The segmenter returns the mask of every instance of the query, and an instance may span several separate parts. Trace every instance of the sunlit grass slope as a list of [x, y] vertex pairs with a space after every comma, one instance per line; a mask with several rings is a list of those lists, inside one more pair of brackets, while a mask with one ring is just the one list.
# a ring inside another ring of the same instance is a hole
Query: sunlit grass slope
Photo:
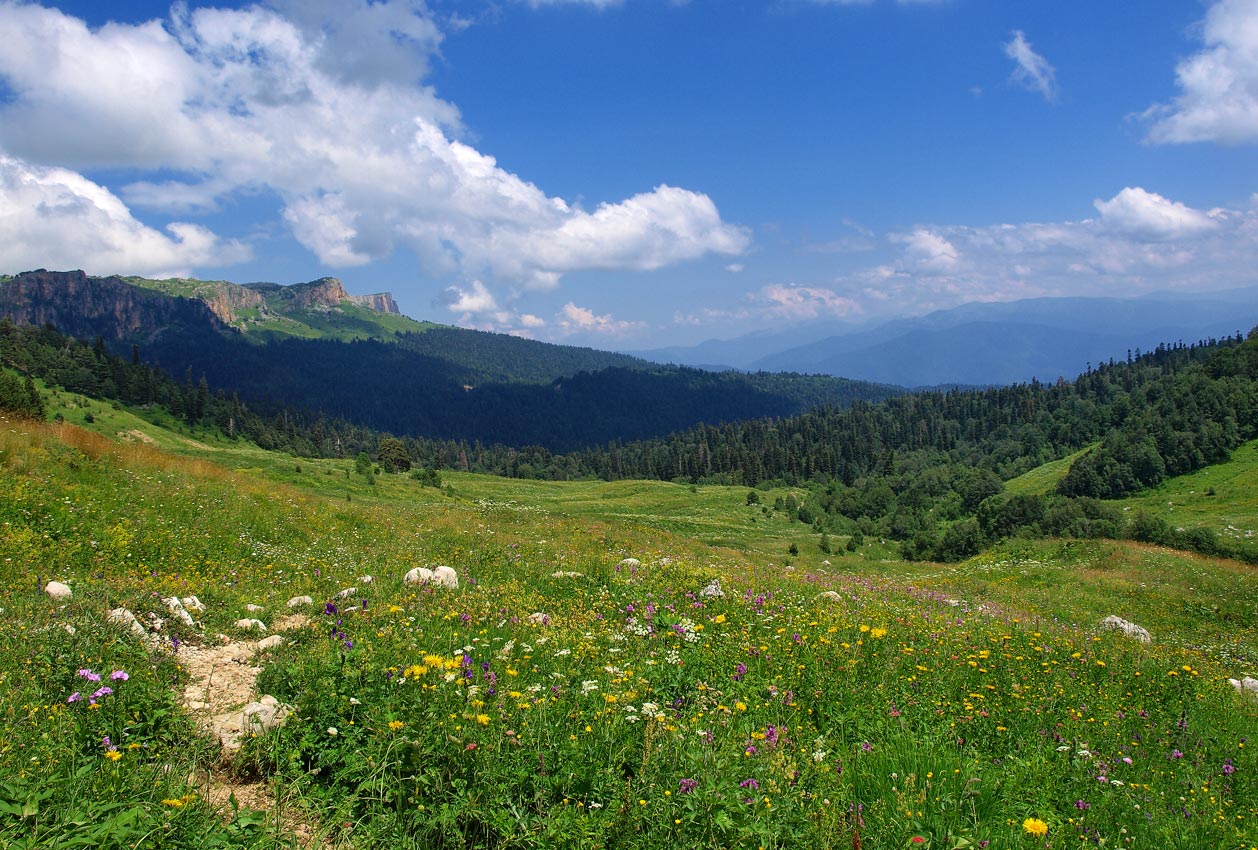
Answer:
[[[1225, 679], [1255, 670], [1252, 606], [1258, 581], [1252, 569], [1119, 543], [1013, 544], [954, 569], [831, 555], [828, 567], [805, 529], [745, 504], [746, 490], [633, 483], [538, 484], [450, 474], [446, 492], [397, 476], [362, 477], [347, 461], [300, 461], [136, 423], [123, 411], [63, 403], [64, 415], [105, 432], [0, 421], [0, 576], [7, 590], [0, 619], [0, 717], [0, 843], [41, 848], [104, 835], [94, 846], [284, 846], [283, 833], [241, 814], [223, 825], [185, 777], [207, 757], [175, 703], [179, 651], [149, 651], [103, 619], [111, 606], [158, 612], [161, 596], [195, 594], [208, 604], [201, 627], [210, 640], [256, 603], [271, 622], [293, 595], [316, 597], [315, 622], [267, 659], [259, 686], [299, 709], [285, 729], [250, 741], [240, 764], [272, 779], [282, 799], [295, 801], [328, 847], [933, 847], [1252, 847], [1258, 840], [1258, 701], [1236, 694]], [[457, 591], [402, 584], [410, 567], [450, 564], [462, 579]], [[1127, 614], [1155, 632], [1150, 646], [1093, 628], [1104, 613]], [[82, 671], [129, 674], [89, 708]], [[48, 577], [70, 583], [76, 597], [59, 609], [36, 589]], [[702, 593], [715, 577], [724, 595]]]

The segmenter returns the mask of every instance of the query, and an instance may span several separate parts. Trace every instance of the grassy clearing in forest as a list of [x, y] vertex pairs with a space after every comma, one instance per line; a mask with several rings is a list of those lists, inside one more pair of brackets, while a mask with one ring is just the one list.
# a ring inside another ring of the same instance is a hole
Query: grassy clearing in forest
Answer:
[[[445, 474], [453, 495], [398, 476], [357, 476], [348, 461], [306, 461], [198, 440], [177, 458], [138, 441], [125, 445], [73, 428], [0, 421], [0, 576], [7, 590], [0, 615], [0, 717], [0, 842], [15, 846], [292, 847], [273, 821], [245, 810], [218, 817], [191, 776], [214, 759], [175, 700], [181, 674], [175, 641], [213, 640], [255, 603], [271, 623], [294, 595], [314, 596], [313, 623], [267, 657], [258, 687], [298, 708], [287, 727], [250, 740], [235, 769], [265, 776], [314, 825], [325, 847], [854, 847], [1000, 847], [1250, 848], [1258, 844], [1258, 702], [1236, 695], [1225, 678], [1253, 672], [1258, 571], [1123, 542], [1015, 542], [955, 568], [832, 557], [828, 568], [808, 529], [745, 504], [746, 489], [634, 482], [553, 484]], [[103, 620], [108, 609], [124, 604], [143, 617], [169, 595], [197, 595], [208, 605], [197, 628], [162, 632], [166, 647], [153, 651]], [[457, 591], [402, 584], [408, 568], [450, 564], [462, 579]], [[1155, 633], [1150, 647], [1092, 628], [1108, 612], [1128, 615]], [[76, 597], [61, 608], [36, 589], [49, 577], [70, 583]], [[116, 434], [125, 411], [97, 411], [95, 425]], [[784, 547], [798, 540], [800, 554], [788, 570]], [[715, 577], [723, 596], [701, 594]], [[163, 445], [183, 436], [151, 433]]]

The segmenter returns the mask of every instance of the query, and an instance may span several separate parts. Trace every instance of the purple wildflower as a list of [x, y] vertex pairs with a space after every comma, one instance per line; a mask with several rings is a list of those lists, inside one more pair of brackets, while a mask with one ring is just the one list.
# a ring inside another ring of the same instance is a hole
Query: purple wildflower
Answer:
[[742, 681], [747, 671], [747, 666], [743, 663], [738, 663], [736, 670], [732, 677], [733, 681]]
[[1087, 802], [1082, 799], [1078, 799], [1074, 805], [1076, 809], [1082, 810], [1086, 810], [1090, 808], [1091, 804]]
[[862, 742], [861, 747], [862, 752], [870, 752], [874, 749], [873, 745], [866, 741], [867, 742]]
[[77, 671], [77, 675], [91, 682], [100, 682], [102, 677], [91, 670], [85, 668]]
[[94, 700], [114, 693], [113, 689], [107, 686], [103, 686], [92, 694], [92, 699]]
[[679, 784], [679, 794], [688, 794], [694, 791], [698, 786], [698, 781], [691, 778], [683, 778]]
[[116, 670], [111, 673], [109, 678], [114, 681], [125, 681], [129, 679], [129, 675], [123, 670]]
[[1179, 759], [1183, 757], [1183, 753], [1177, 749], [1173, 749], [1171, 756], [1172, 759]]
[[70, 704], [81, 701], [82, 697], [81, 693], [76, 691], [67, 698], [66, 703]]
[[739, 787], [744, 788], [749, 788], [753, 790], [758, 790], [759, 788], [758, 782], [753, 778], [749, 778], [739, 782]]
[[338, 614], [338, 609], [336, 605], [330, 601], [325, 603], [325, 607], [324, 614], [330, 616]]
[[1230, 775], [1234, 773], [1236, 769], [1232, 762], [1230, 758], [1223, 764], [1222, 770], [1223, 775]]

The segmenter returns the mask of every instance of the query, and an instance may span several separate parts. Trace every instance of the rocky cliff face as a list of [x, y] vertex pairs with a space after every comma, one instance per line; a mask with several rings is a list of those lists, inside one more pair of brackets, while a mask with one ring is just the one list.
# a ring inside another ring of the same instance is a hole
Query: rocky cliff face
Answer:
[[351, 302], [361, 307], [383, 313], [400, 315], [400, 311], [390, 292], [385, 292], [376, 294], [357, 296], [348, 296]]
[[248, 308], [265, 309], [265, 301], [259, 293], [248, 288], [224, 282], [217, 282], [212, 293], [202, 298], [210, 309], [224, 324], [235, 324], [238, 319], [238, 310]]
[[57, 272], [41, 270], [20, 274], [0, 286], [0, 316], [7, 316], [16, 323], [39, 325], [50, 323], [63, 333], [88, 340], [98, 335], [111, 342], [146, 342], [195, 329], [225, 332], [229, 330], [206, 302], [179, 298], [134, 286], [116, 277], [93, 278], [80, 271]]
[[328, 310], [337, 308], [344, 302], [350, 302], [358, 306], [384, 313], [399, 314], [399, 310], [390, 293], [356, 296], [347, 293], [341, 280], [329, 276], [314, 281], [286, 286], [274, 284], [249, 284], [246, 288], [255, 293], [261, 293], [278, 301], [278, 307], [283, 311]]

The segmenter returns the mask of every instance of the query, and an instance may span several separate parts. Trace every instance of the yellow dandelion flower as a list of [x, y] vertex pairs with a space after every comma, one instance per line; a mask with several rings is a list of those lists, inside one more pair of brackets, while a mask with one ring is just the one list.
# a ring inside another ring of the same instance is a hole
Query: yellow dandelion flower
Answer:
[[1022, 825], [1025, 832], [1031, 835], [1042, 837], [1045, 836], [1048, 830], [1048, 826], [1045, 821], [1037, 818], [1028, 818], [1024, 820]]
[[161, 801], [162, 805], [172, 808], [182, 808], [185, 804], [184, 800], [179, 798], [168, 798]]
[[870, 630], [870, 636], [876, 639], [880, 639], [886, 636], [889, 630], [883, 627], [875, 627]]
[[388, 723], [389, 729], [396, 731], [404, 727], [405, 723], [399, 720], [393, 720]]
[[483, 726], [487, 726], [491, 719], [489, 715], [485, 714], [478, 714], [475, 719], [477, 723]]
[[714, 617], [712, 622], [715, 624], [723, 624], [728, 620], [724, 614], [719, 614], [715, 617]]
[[115, 750], [110, 750], [105, 753], [105, 757], [112, 761], [116, 761], [122, 758], [122, 754]]

